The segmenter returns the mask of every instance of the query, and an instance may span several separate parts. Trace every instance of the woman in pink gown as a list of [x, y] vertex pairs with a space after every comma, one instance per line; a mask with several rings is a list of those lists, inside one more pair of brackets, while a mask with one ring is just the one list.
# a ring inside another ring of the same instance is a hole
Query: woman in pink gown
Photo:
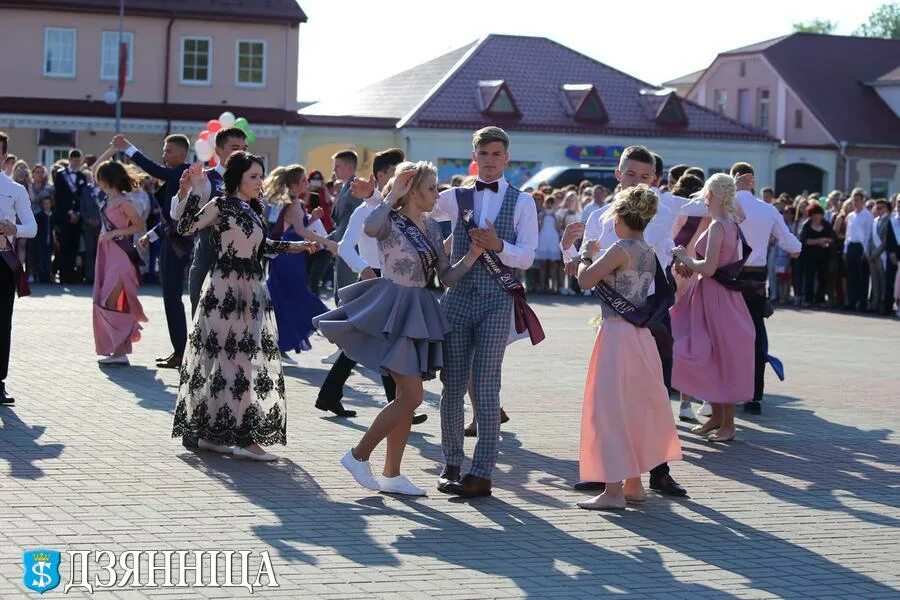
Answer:
[[98, 362], [103, 365], [129, 365], [128, 355], [132, 352], [132, 343], [140, 339], [141, 323], [148, 322], [137, 294], [140, 284], [139, 259], [132, 243], [133, 235], [143, 230], [144, 226], [135, 208], [126, 195], [134, 189], [136, 184], [121, 164], [111, 161], [104, 161], [95, 170], [98, 185], [108, 198], [101, 207], [102, 231], [98, 242], [95, 266], [95, 278], [93, 288], [93, 328], [96, 353], [103, 356]]
[[753, 396], [754, 327], [741, 292], [727, 288], [712, 277], [717, 269], [741, 260], [741, 240], [737, 223], [734, 179], [725, 174], [715, 174], [708, 180], [700, 194], [705, 199], [712, 221], [709, 227], [698, 239], [695, 250], [697, 258], [691, 258], [683, 247], [676, 248], [674, 254], [679, 263], [676, 269], [686, 276], [687, 270], [699, 273], [699, 277], [670, 310], [674, 342], [672, 386], [685, 394], [707, 400], [712, 406], [712, 415], [706, 423], [691, 430], [707, 437], [709, 441], [729, 441], [735, 436], [734, 405]]
[[[660, 464], [681, 459], [681, 449], [674, 423], [657, 348], [649, 329], [633, 325], [605, 302], [600, 305], [603, 319], [595, 344], [586, 381], [581, 427], [580, 456], [580, 480], [605, 483], [604, 493], [578, 505], [583, 508], [599, 510], [624, 509], [627, 502], [642, 502], [646, 496], [639, 476]], [[621, 192], [608, 212], [615, 220], [615, 231], [619, 239], [589, 266], [580, 265], [578, 278], [581, 289], [591, 289], [602, 281], [634, 306], [639, 309], [646, 303], [650, 285], [654, 278], [657, 262], [654, 251], [643, 239], [643, 230], [656, 212], [658, 203], [657, 195], [644, 183]], [[589, 252], [593, 250], [596, 241], [586, 242]]]

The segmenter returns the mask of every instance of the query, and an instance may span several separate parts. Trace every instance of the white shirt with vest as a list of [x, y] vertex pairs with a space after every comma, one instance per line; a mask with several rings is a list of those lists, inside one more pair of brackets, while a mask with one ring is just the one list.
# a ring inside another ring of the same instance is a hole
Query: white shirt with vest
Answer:
[[[0, 220], [5, 220], [16, 225], [16, 236], [0, 236], [0, 249], [11, 247], [13, 237], [20, 238], [34, 238], [37, 232], [37, 225], [31, 207], [30, 198], [26, 188], [15, 182], [4, 173], [0, 172]], [[16, 224], [17, 218], [20, 223]]]
[[382, 200], [380, 192], [376, 189], [372, 195], [356, 208], [351, 215], [343, 236], [338, 245], [338, 254], [355, 273], [362, 273], [366, 268], [381, 269], [381, 255], [378, 248], [376, 239], [365, 234], [364, 230], [365, 220], [374, 209], [378, 207]]
[[[516, 233], [516, 244], [503, 240], [503, 249], [496, 254], [504, 264], [512, 268], [526, 270], [532, 266], [538, 242], [538, 220], [536, 206], [533, 198], [529, 193], [519, 192], [514, 211], [513, 223]], [[498, 187], [497, 193], [487, 188], [481, 191], [475, 190], [473, 203], [476, 222], [479, 228], [485, 228], [488, 221], [494, 223], [499, 213], [509, 185], [505, 178], [497, 179]], [[436, 220], [450, 220], [453, 231], [456, 227], [458, 219], [458, 206], [455, 187], [441, 192], [431, 216]]]

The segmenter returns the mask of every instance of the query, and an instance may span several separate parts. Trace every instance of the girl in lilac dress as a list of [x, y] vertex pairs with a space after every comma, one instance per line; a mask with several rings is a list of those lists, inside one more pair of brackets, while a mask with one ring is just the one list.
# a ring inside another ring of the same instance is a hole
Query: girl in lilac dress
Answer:
[[[414, 412], [423, 400], [423, 379], [432, 378], [443, 365], [442, 346], [449, 324], [434, 294], [425, 287], [436, 271], [445, 286], [451, 286], [471, 268], [483, 251], [472, 242], [468, 254], [451, 267], [443, 245], [443, 238], [438, 223], [425, 215], [433, 210], [438, 197], [436, 168], [428, 162], [405, 162], [397, 166], [395, 177], [385, 186], [385, 201], [366, 218], [365, 235], [376, 238], [382, 258], [382, 277], [360, 281], [338, 291], [341, 306], [313, 320], [323, 335], [340, 347], [349, 358], [396, 381], [397, 397], [381, 410], [358, 444], [347, 452], [340, 461], [362, 487], [375, 491], [418, 496], [425, 495], [425, 490], [416, 486], [399, 472]], [[383, 476], [375, 479], [369, 461], [371, 453], [385, 438], [387, 443]]]
[[712, 406], [712, 415], [706, 423], [692, 429], [696, 433], [707, 436], [708, 441], [720, 442], [732, 440], [735, 434], [734, 415], [735, 404], [753, 397], [753, 376], [755, 330], [748, 309], [740, 291], [730, 289], [712, 278], [717, 269], [741, 260], [742, 243], [737, 222], [734, 179], [725, 174], [715, 174], [707, 181], [699, 196], [705, 199], [712, 221], [709, 227], [698, 239], [695, 248], [696, 258], [691, 258], [683, 247], [675, 248], [674, 255], [680, 264], [676, 268], [683, 274], [692, 271], [701, 275], [670, 310], [674, 340], [672, 386], [685, 394], [707, 400]]
[[148, 322], [137, 294], [140, 284], [139, 259], [132, 243], [133, 235], [144, 230], [144, 225], [126, 194], [134, 189], [135, 183], [121, 164], [104, 160], [96, 169], [96, 182], [108, 198], [101, 207], [102, 232], [99, 237], [95, 265], [95, 278], [93, 286], [93, 327], [96, 353], [104, 356], [98, 362], [102, 365], [129, 365], [128, 355], [132, 352], [132, 343], [140, 339], [141, 323]]

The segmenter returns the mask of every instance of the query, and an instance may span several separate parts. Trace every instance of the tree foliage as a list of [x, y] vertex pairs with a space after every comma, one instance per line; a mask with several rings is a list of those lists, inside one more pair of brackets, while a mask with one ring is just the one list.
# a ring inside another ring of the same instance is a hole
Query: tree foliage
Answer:
[[873, 37], [893, 39], [900, 39], [900, 3], [895, 2], [891, 2], [882, 5], [871, 14], [867, 23], [862, 24], [853, 34], [868, 37]]
[[815, 19], [807, 22], [794, 23], [793, 28], [795, 32], [808, 33], [831, 34], [837, 27], [838, 23], [835, 21]]

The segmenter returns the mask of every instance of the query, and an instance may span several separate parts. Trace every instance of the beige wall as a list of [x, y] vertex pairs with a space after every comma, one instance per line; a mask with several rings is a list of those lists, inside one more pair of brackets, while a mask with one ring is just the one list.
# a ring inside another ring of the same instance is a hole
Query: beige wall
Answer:
[[[245, 24], [177, 19], [172, 27], [170, 63], [170, 103], [222, 104], [292, 109], [296, 104], [298, 45], [298, 28], [285, 25]], [[100, 99], [114, 82], [100, 80], [102, 31], [118, 31], [118, 15], [80, 14], [60, 11], [3, 9], [0, 25], [4, 49], [26, 49], [14, 55], [7, 54], [0, 63], [0, 79], [13, 85], [5, 85], [1, 95], [25, 97], [67, 98], [75, 100]], [[166, 18], [130, 17], [126, 14], [125, 30], [134, 34], [133, 80], [126, 84], [125, 100], [137, 102], [163, 102], [164, 92]], [[74, 79], [43, 76], [44, 27], [76, 28], [76, 73]], [[207, 86], [181, 85], [180, 80], [181, 38], [187, 35], [212, 37], [212, 83]], [[266, 87], [258, 89], [236, 86], [237, 39], [266, 39]]]
[[309, 171], [318, 170], [325, 174], [327, 178], [332, 172], [331, 156], [338, 151], [349, 148], [357, 152], [360, 159], [357, 171], [360, 175], [371, 173], [372, 161], [376, 152], [392, 147], [398, 147], [406, 151], [396, 131], [386, 130], [344, 128], [313, 127], [305, 129], [301, 137], [301, 147], [300, 151], [301, 161]]

